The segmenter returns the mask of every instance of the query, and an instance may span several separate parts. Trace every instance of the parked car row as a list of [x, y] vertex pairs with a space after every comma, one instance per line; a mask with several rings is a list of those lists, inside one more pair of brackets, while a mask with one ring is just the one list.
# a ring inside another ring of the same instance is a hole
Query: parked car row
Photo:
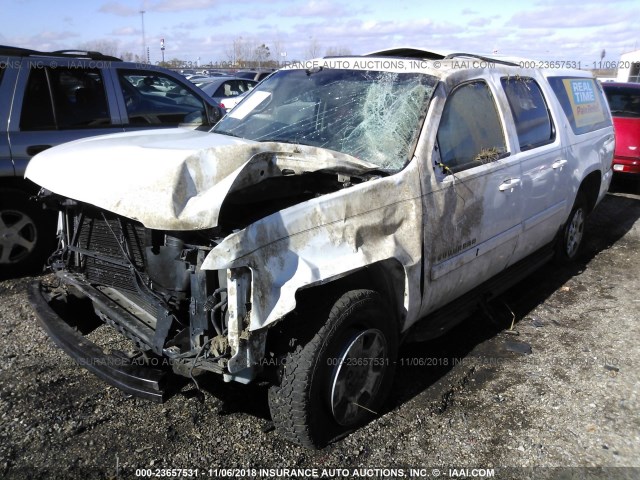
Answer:
[[258, 82], [253, 80], [246, 79], [238, 77], [211, 77], [211, 78], [200, 80], [195, 82], [196, 85], [209, 95], [227, 112], [237, 104], [238, 98], [253, 89]]
[[200, 74], [184, 74], [186, 78], [212, 97], [220, 106], [225, 112], [229, 111], [243, 99], [246, 95], [258, 82], [267, 77], [274, 71], [270, 70], [263, 70], [259, 71], [249, 70], [242, 70], [232, 73], [217, 71], [207, 71]]
[[262, 80], [271, 74], [274, 70], [271, 69], [267, 70], [207, 70], [195, 72], [191, 70], [187, 71], [183, 70], [180, 73], [186, 78], [191, 81], [197, 81], [213, 77], [222, 77], [227, 76], [253, 80], [257, 82]]

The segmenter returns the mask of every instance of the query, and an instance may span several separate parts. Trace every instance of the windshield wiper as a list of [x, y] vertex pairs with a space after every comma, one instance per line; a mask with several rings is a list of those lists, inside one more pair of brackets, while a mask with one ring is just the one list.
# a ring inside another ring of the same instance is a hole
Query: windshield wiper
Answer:
[[294, 144], [301, 143], [297, 141], [284, 139], [276, 137], [271, 138], [267, 137], [268, 138], [260, 138], [255, 140], [262, 143], [267, 142], [274, 142], [283, 143]]

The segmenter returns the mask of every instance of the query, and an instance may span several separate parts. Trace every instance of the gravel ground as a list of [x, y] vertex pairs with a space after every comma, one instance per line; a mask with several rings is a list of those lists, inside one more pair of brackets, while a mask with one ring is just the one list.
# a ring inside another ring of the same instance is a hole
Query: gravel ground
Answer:
[[[38, 327], [25, 292], [33, 277], [0, 281], [0, 478], [136, 478], [136, 469], [197, 468], [199, 477], [249, 477], [251, 472], [227, 472], [214, 469], [307, 468], [347, 470], [329, 472], [340, 478], [366, 477], [463, 478], [490, 476], [493, 468], [493, 478], [640, 478], [640, 328], [638, 311], [640, 307], [640, 196], [632, 185], [620, 185], [605, 199], [590, 219], [587, 244], [578, 264], [570, 267], [547, 266], [505, 294], [489, 314], [477, 313], [445, 337], [430, 342], [406, 345], [401, 349], [396, 380], [385, 414], [349, 437], [318, 452], [295, 447], [278, 437], [270, 422], [264, 387], [226, 384], [214, 377], [202, 382], [204, 398], [189, 383], [162, 405], [131, 398], [75, 365]], [[93, 339], [109, 347], [120, 340], [106, 328], [101, 328], [91, 334]], [[271, 471], [259, 478], [307, 478], [297, 472]], [[189, 472], [175, 472], [174, 477], [189, 478]]]

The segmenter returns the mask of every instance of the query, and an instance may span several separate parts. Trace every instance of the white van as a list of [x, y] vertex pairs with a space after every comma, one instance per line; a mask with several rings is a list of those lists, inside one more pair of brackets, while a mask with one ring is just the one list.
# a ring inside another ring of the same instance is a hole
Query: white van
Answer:
[[[573, 260], [582, 242], [585, 220], [605, 194], [610, 183], [614, 141], [611, 117], [599, 83], [586, 72], [566, 69], [538, 70], [518, 61], [457, 54], [445, 57], [424, 51], [405, 49], [372, 56], [328, 58], [292, 65], [271, 75], [208, 133], [177, 130], [111, 135], [60, 145], [33, 158], [26, 176], [46, 189], [44, 201], [60, 208], [60, 245], [49, 261], [61, 285], [33, 285], [30, 298], [45, 329], [62, 348], [109, 382], [133, 394], [162, 401], [167, 372], [139, 365], [164, 363], [187, 377], [208, 371], [223, 375], [228, 382], [270, 381], [269, 402], [275, 424], [282, 435], [298, 444], [319, 447], [364, 424], [381, 408], [391, 384], [399, 342], [435, 337], [552, 257]], [[91, 317], [111, 325], [134, 342], [138, 351], [126, 366], [111, 360], [68, 325], [78, 304], [84, 307], [81, 321], [87, 331]]]

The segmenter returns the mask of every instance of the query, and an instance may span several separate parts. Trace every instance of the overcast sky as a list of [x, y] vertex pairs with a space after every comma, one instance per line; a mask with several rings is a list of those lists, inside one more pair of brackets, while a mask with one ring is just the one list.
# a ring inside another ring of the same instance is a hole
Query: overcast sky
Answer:
[[393, 46], [415, 46], [439, 50], [506, 54], [542, 60], [554, 59], [580, 61], [588, 68], [599, 61], [602, 50], [606, 51], [605, 60], [618, 60], [621, 53], [640, 48], [639, 28], [640, 5], [638, 1], [565, 0], [558, 3], [548, 0], [518, 2], [429, 0], [391, 1], [355, 0], [338, 2], [309, 0], [270, 1], [266, 0], [92, 0], [56, 2], [51, 0], [0, 0], [1, 21], [0, 44], [44, 50], [71, 49], [89, 42], [105, 40], [117, 42], [118, 52], [142, 53], [142, 17], [139, 11], [144, 10], [145, 37], [152, 64], [161, 59], [160, 40], [165, 38], [165, 59], [177, 57], [189, 61], [228, 61], [233, 41], [238, 38], [269, 46], [272, 54], [287, 60], [305, 60], [313, 42], [319, 46], [320, 56], [329, 48], [348, 48], [354, 55]]

